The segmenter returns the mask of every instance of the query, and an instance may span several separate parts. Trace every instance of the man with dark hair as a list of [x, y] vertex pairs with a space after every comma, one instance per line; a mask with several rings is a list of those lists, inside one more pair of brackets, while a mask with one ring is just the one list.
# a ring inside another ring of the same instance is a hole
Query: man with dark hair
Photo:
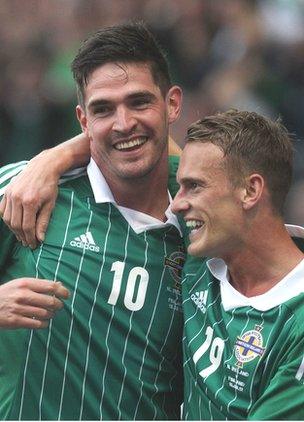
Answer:
[[[188, 253], [196, 257], [201, 257], [201, 267], [193, 269], [191, 261], [186, 262], [183, 282], [184, 340], [185, 418], [191, 420], [228, 420], [245, 419], [304, 420], [304, 255], [298, 246], [304, 250], [304, 229], [296, 226], [284, 227], [282, 209], [291, 182], [292, 168], [292, 143], [286, 129], [278, 122], [274, 122], [255, 113], [230, 111], [201, 119], [189, 127], [186, 144], [183, 152], [177, 175], [180, 188], [172, 204], [173, 212], [181, 213], [190, 231]], [[206, 265], [205, 256], [210, 258]]]
[[[67, 419], [71, 420], [124, 419], [178, 419], [182, 393], [180, 343], [182, 327], [180, 281], [183, 247], [179, 224], [169, 207], [168, 179], [174, 180], [177, 160], [171, 156], [168, 167], [168, 127], [178, 118], [181, 102], [181, 89], [171, 83], [166, 60], [152, 36], [142, 23], [115, 26], [99, 31], [84, 42], [73, 63], [72, 67], [78, 89], [79, 103], [76, 110], [83, 132], [89, 140], [91, 159], [87, 169], [67, 176], [61, 185], [46, 237], [38, 249], [24, 247], [16, 242], [1, 221], [1, 277], [0, 296], [9, 298], [0, 309], [1, 328], [33, 328], [20, 331], [0, 330], [1, 377], [0, 398], [0, 419]], [[80, 164], [89, 149], [84, 139], [58, 150], [68, 152]], [[22, 169], [22, 165], [5, 166], [0, 173], [1, 193], [14, 175]], [[14, 212], [5, 196], [3, 220], [8, 223]], [[35, 220], [36, 213], [32, 209], [18, 216], [19, 221]], [[54, 316], [54, 312], [62, 306], [62, 299], [66, 299], [62, 310]], [[59, 283], [45, 282], [60, 280], [71, 294]], [[57, 164], [52, 162], [52, 171], [57, 171]], [[49, 324], [46, 330], [34, 330]], [[54, 288], [44, 290], [40, 284]], [[171, 182], [172, 195], [176, 188]], [[37, 277], [40, 283], [37, 290]]]
[[97, 31], [95, 34], [84, 41], [72, 63], [72, 71], [76, 83], [79, 103], [84, 107], [85, 88], [91, 73], [99, 66], [110, 62], [123, 64], [124, 63], [145, 63], [149, 65], [152, 76], [155, 83], [160, 89], [164, 97], [165, 97], [172, 84], [167, 62], [164, 54], [151, 32], [146, 27], [142, 22], [135, 22], [131, 25], [120, 25], [107, 28]]

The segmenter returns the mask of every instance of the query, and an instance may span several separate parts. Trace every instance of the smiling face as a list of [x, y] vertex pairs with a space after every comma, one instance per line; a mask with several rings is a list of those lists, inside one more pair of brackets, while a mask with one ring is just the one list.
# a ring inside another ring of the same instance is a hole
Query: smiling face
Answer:
[[177, 178], [180, 188], [172, 204], [172, 211], [182, 213], [187, 225], [191, 230], [188, 251], [190, 255], [227, 258], [227, 256], [240, 247], [240, 236], [243, 219], [243, 214], [241, 198], [242, 188], [233, 187], [230, 182], [225, 164], [224, 154], [220, 148], [210, 143], [196, 141], [187, 143], [183, 151], [178, 171]]
[[135, 178], [140, 178], [150, 174], [152, 170], [158, 170], [167, 166], [167, 150], [168, 128], [170, 123], [176, 120], [180, 110], [181, 93], [179, 87], [172, 87], [164, 99], [159, 87], [154, 82], [149, 65], [142, 63], [108, 63], [97, 68], [90, 76], [85, 90], [84, 103], [84, 109], [77, 105], [77, 115], [83, 130], [90, 137], [91, 154], [109, 183], [129, 180], [133, 183]]

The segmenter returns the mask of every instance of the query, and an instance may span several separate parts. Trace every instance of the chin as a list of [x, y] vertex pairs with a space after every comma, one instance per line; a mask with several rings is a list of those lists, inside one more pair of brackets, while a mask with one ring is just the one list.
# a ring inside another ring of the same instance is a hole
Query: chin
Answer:
[[192, 244], [191, 243], [188, 247], [187, 251], [191, 256], [198, 257], [202, 257], [206, 256], [206, 252], [200, 248], [198, 247], [192, 246]]

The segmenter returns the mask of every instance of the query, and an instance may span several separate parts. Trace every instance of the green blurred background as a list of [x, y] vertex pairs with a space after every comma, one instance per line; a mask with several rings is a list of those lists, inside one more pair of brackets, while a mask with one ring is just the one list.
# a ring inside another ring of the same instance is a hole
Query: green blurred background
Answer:
[[173, 136], [182, 147], [187, 124], [205, 115], [233, 107], [251, 110], [273, 117], [280, 116], [289, 130], [295, 134], [295, 170], [294, 181], [286, 210], [286, 221], [304, 226], [304, 0], [0, 0], [0, 37], [1, 43], [0, 66], [0, 165], [30, 158], [41, 150], [52, 146], [78, 133], [80, 129], [75, 117], [76, 99], [74, 85], [70, 72], [70, 63], [81, 41], [90, 33], [102, 27], [132, 19], [144, 19], [167, 51], [174, 80], [184, 88], [184, 109], [182, 117], [172, 128]]

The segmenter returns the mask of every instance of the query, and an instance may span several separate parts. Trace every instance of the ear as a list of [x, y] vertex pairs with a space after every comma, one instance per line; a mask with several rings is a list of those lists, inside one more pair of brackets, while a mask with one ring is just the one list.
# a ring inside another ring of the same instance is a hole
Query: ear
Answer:
[[169, 123], [174, 123], [172, 122], [176, 121], [180, 114], [182, 102], [182, 90], [179, 86], [175, 85], [169, 89], [169, 90], [166, 96], [166, 100], [168, 113], [168, 117]]
[[88, 137], [88, 133], [87, 120], [86, 115], [84, 111], [80, 105], [77, 105], [76, 108], [76, 112], [77, 118], [81, 126], [83, 133], [85, 133]]
[[259, 174], [253, 174], [245, 178], [245, 186], [243, 190], [242, 191], [242, 200], [243, 208], [244, 210], [248, 210], [255, 206], [259, 201], [261, 197], [264, 190], [265, 185], [264, 178]]

